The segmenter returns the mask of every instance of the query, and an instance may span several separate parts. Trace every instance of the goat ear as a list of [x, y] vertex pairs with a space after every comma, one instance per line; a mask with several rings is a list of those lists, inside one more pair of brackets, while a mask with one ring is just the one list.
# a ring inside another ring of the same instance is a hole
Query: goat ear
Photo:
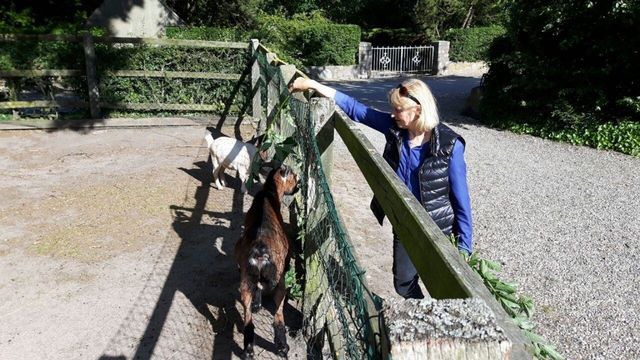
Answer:
[[282, 176], [286, 178], [287, 177], [289, 176], [291, 171], [290, 167], [287, 166], [283, 164], [280, 168], [282, 173]]

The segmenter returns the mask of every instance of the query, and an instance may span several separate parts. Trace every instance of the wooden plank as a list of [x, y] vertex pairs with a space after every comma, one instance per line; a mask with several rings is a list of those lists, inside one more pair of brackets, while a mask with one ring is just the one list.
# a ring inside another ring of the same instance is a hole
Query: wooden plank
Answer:
[[[194, 40], [172, 39], [146, 38], [124, 37], [114, 37], [104, 36], [102, 37], [94, 37], [94, 42], [110, 44], [116, 43], [144, 44], [199, 48], [221, 48], [244, 49], [249, 49], [250, 42], [234, 42], [212, 41]], [[33, 41], [56, 41], [81, 42], [84, 36], [68, 35], [39, 34], [0, 34], [0, 42]]]
[[260, 72], [260, 68], [259, 63], [257, 59], [257, 53], [259, 45], [259, 41], [256, 39], [251, 39], [251, 49], [252, 53], [251, 60], [252, 58], [251, 71], [251, 88], [253, 93], [252, 104], [252, 115], [254, 119], [264, 119], [266, 116], [262, 107], [260, 87], [262, 84]]
[[0, 42], [5, 42], [28, 41], [57, 41], [78, 42], [82, 40], [81, 36], [71, 35], [65, 35], [43, 34], [0, 34]]
[[527, 359], [531, 357], [524, 348], [529, 343], [524, 337], [520, 330], [502, 308], [485, 286], [482, 281], [464, 261], [456, 249], [432, 220], [426, 211], [393, 171], [353, 122], [340, 112], [336, 117], [336, 129], [348, 148], [384, 210], [396, 233], [409, 254], [420, 276], [424, 281], [430, 294], [436, 299], [477, 297], [483, 300], [493, 311], [499, 324], [506, 332], [513, 345], [512, 359]]
[[[216, 105], [202, 104], [191, 104], [147, 103], [130, 103], [116, 102], [112, 103], [106, 102], [101, 102], [100, 105], [103, 108], [113, 109], [132, 110], [175, 110], [173, 111], [182, 110], [211, 111], [215, 111], [220, 110], [220, 106]], [[237, 111], [237, 107], [233, 107]]]
[[96, 60], [95, 49], [92, 35], [89, 33], [85, 33], [83, 37], [83, 45], [85, 57], [87, 83], [89, 96], [90, 111], [92, 119], [96, 119], [100, 117], [99, 92], [98, 84], [96, 74]]
[[44, 69], [42, 70], [8, 70], [0, 71], [0, 78], [27, 77], [37, 77], [58, 76], [62, 77], [71, 76], [78, 76], [83, 75], [82, 70], [70, 69]]
[[9, 109], [32, 108], [54, 108], [66, 106], [71, 107], [85, 108], [89, 106], [88, 102], [76, 101], [60, 101], [40, 100], [35, 101], [14, 101], [0, 102], [0, 109]]
[[117, 43], [121, 43], [138, 44], [170, 46], [182, 47], [201, 48], [221, 48], [244, 49], [249, 49], [249, 42], [233, 42], [211, 41], [193, 40], [171, 39], [147, 38], [119, 37], [96, 37], [94, 42], [110, 44]]
[[334, 129], [334, 122], [333, 117], [335, 106], [335, 101], [332, 99], [322, 97], [320, 98], [312, 98], [310, 102], [312, 109], [316, 109], [314, 114], [312, 111], [312, 116], [315, 128], [317, 142], [321, 156], [321, 162], [328, 185], [331, 185], [332, 174], [333, 170], [333, 151]]
[[105, 76], [128, 77], [140, 77], [163, 78], [178, 78], [201, 79], [235, 80], [239, 80], [242, 74], [213, 73], [215, 72], [198, 72], [176, 71], [158, 71], [136, 70], [118, 70], [116, 71], [111, 71], [105, 72]]
[[[267, 80], [266, 85], [266, 93], [267, 97], [266, 106], [266, 112], [267, 116], [266, 123], [261, 123], [259, 127], [258, 131], [262, 133], [270, 126], [273, 121], [277, 121], [278, 120], [273, 118], [276, 114], [277, 106], [280, 102], [279, 86], [276, 84], [277, 76], [274, 72], [270, 78], [266, 77]], [[272, 59], [274, 59], [276, 55], [273, 53], [268, 53], [266, 57], [268, 63], [271, 64]], [[276, 125], [280, 125], [279, 121]]]
[[[148, 103], [127, 103], [117, 102], [113, 103], [103, 102], [99, 102], [100, 108], [130, 110], [186, 110], [209, 111], [214, 111], [219, 110], [219, 106], [203, 104], [170, 104]], [[64, 106], [85, 108], [89, 107], [89, 103], [80, 101], [53, 101], [39, 100], [37, 101], [14, 101], [0, 102], [0, 109], [38, 108], [45, 108], [62, 107]]]
[[[108, 76], [129, 77], [147, 77], [170, 78], [212, 79], [225, 80], [239, 80], [242, 74], [235, 74], [208, 72], [167, 71], [124, 70], [111, 71], [104, 74]], [[50, 70], [10, 70], [0, 71], [0, 77], [34, 77], [57, 76], [79, 76], [83, 75], [81, 70], [72, 69]]]

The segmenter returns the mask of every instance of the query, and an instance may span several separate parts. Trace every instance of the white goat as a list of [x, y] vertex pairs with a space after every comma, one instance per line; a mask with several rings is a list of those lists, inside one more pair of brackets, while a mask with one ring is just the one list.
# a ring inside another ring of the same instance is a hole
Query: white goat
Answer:
[[242, 183], [240, 192], [244, 193], [247, 191], [246, 184], [251, 168], [251, 162], [257, 150], [255, 146], [251, 144], [242, 142], [233, 138], [227, 137], [220, 137], [214, 140], [211, 133], [207, 132], [205, 139], [210, 153], [213, 166], [213, 172], [214, 186], [218, 189], [222, 189], [226, 184], [224, 177], [224, 173], [225, 169], [237, 170], [237, 173]]

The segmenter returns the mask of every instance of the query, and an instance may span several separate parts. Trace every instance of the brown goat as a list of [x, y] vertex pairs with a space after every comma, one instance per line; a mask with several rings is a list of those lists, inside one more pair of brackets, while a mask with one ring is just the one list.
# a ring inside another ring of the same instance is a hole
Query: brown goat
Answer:
[[243, 235], [237, 243], [235, 249], [235, 256], [240, 269], [240, 296], [244, 311], [244, 359], [253, 359], [255, 330], [252, 320], [252, 312], [257, 312], [261, 306], [262, 292], [272, 292], [276, 308], [274, 319], [274, 341], [279, 356], [286, 357], [289, 349], [286, 339], [283, 311], [284, 301], [286, 293], [284, 276], [290, 257], [290, 241], [285, 232], [284, 224], [281, 212], [281, 202], [285, 194], [293, 194], [297, 189], [297, 177], [288, 166], [284, 165], [271, 171], [262, 190], [257, 193], [245, 218], [245, 226]]

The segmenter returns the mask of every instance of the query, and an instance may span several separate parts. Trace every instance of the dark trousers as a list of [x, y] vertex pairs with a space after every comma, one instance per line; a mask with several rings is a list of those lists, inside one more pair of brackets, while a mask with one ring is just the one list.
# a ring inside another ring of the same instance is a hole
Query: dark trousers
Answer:
[[393, 264], [394, 286], [397, 293], [404, 298], [409, 298], [422, 299], [424, 296], [420, 288], [419, 283], [420, 279], [415, 268], [404, 247], [394, 233], [393, 246]]

